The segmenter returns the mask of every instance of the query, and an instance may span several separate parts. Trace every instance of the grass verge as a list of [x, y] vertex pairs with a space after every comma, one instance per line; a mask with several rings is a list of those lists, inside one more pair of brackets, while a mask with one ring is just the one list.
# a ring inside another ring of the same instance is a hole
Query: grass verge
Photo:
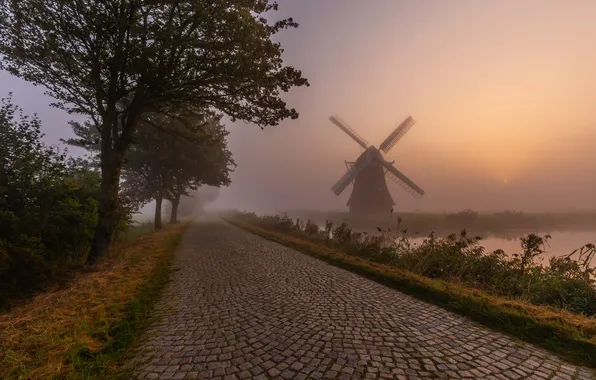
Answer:
[[79, 274], [69, 287], [40, 295], [27, 304], [6, 314], [0, 315], [0, 379], [63, 379], [128, 378], [127, 374], [120, 372], [119, 367], [127, 357], [127, 349], [134, 342], [137, 335], [151, 320], [152, 307], [169, 278], [171, 260], [187, 223], [182, 223], [151, 234], [145, 234], [116, 248], [117, 255], [112, 259], [104, 261], [92, 272]]
[[493, 329], [501, 331], [532, 344], [542, 347], [571, 363], [596, 368], [596, 320], [549, 307], [529, 305], [522, 302], [491, 296], [479, 291], [443, 281], [426, 278], [388, 265], [379, 264], [340, 252], [319, 244], [292, 236], [266, 230], [248, 223], [231, 218], [224, 217], [229, 223], [272, 241], [274, 241], [334, 265], [348, 270], [417, 298], [462, 315]]

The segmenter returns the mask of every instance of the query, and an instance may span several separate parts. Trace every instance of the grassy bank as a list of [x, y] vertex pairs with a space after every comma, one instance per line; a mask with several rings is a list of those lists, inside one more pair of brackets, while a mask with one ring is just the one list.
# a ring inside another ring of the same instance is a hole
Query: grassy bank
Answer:
[[375, 262], [353, 254], [348, 254], [337, 248], [330, 247], [330, 243], [316, 239], [310, 239], [304, 231], [293, 234], [288, 232], [282, 233], [259, 225], [254, 219], [226, 216], [226, 220], [235, 225], [256, 234], [332, 264], [341, 267], [408, 294], [470, 318], [484, 325], [509, 334], [528, 342], [542, 347], [572, 363], [589, 366], [596, 368], [596, 319], [547, 306], [532, 305], [522, 301], [492, 295], [484, 291], [464, 286], [460, 283], [428, 278], [396, 267], [389, 264]]
[[126, 348], [132, 344], [136, 335], [149, 323], [152, 306], [168, 280], [171, 260], [187, 224], [183, 223], [152, 233], [144, 230], [132, 231], [135, 237], [118, 243], [112, 258], [101, 263], [93, 272], [81, 273], [67, 288], [39, 295], [29, 303], [0, 316], [0, 379], [56, 379], [127, 378], [127, 374], [118, 374], [119, 366], [126, 357]]

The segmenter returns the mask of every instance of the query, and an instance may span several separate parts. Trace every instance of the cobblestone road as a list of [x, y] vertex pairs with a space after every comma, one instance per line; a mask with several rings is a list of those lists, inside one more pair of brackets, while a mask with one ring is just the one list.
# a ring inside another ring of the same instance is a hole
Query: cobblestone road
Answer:
[[255, 236], [220, 221], [199, 223], [189, 228], [177, 256], [173, 278], [156, 312], [163, 318], [144, 338], [138, 356], [130, 363], [136, 367], [136, 377], [148, 379], [366, 379], [475, 378], [498, 379], [596, 379], [590, 370], [566, 364], [543, 351], [482, 327], [463, 318], [302, 254]]

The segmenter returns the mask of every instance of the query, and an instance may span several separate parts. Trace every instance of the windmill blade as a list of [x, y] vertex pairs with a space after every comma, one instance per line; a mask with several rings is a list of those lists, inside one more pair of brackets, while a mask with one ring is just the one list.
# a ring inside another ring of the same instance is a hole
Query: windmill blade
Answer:
[[405, 134], [416, 122], [410, 116], [404, 120], [383, 142], [380, 146], [379, 149], [383, 151], [384, 153], [388, 153], [391, 149]]
[[368, 143], [358, 134], [352, 129], [342, 120], [336, 115], [334, 115], [330, 117], [331, 121], [346, 133], [354, 140], [365, 149], [368, 147]]
[[391, 163], [386, 162], [383, 164], [387, 170], [386, 175], [391, 179], [403, 188], [409, 193], [414, 196], [417, 197], [421, 196], [425, 194], [424, 190], [423, 190], [407, 177], [392, 165]]
[[341, 194], [350, 183], [354, 181], [356, 177], [365, 167], [369, 165], [372, 160], [371, 156], [367, 154], [364, 158], [360, 160], [350, 167], [350, 169], [332, 186], [331, 190], [337, 195]]

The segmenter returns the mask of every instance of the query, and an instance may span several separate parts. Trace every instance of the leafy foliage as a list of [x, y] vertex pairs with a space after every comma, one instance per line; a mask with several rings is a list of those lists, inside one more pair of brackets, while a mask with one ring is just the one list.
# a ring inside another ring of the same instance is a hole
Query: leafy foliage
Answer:
[[298, 26], [291, 18], [270, 23], [265, 15], [277, 10], [277, 5], [266, 0], [234, 1], [140, 1], [124, 0], [93, 1], [23, 0], [18, 2], [2, 0], [0, 18], [3, 33], [0, 38], [0, 52], [5, 60], [1, 66], [13, 74], [48, 88], [49, 95], [58, 100], [56, 105], [69, 111], [100, 118], [96, 124], [101, 126], [108, 113], [116, 111], [125, 123], [115, 128], [126, 133], [127, 118], [156, 107], [166, 110], [173, 105], [192, 104], [217, 108], [236, 118], [262, 125], [275, 125], [281, 119], [299, 116], [295, 110], [286, 108], [286, 104], [279, 97], [279, 93], [308, 83], [297, 69], [283, 65], [281, 45], [270, 38], [280, 30]]
[[129, 153], [124, 169], [124, 188], [130, 191], [141, 204], [156, 199], [156, 228], [161, 226], [161, 199], [168, 199], [172, 205], [172, 215], [171, 222], [177, 222], [177, 211], [181, 197], [202, 186], [227, 186], [230, 182], [229, 174], [235, 164], [230, 153], [227, 149], [226, 137], [228, 133], [220, 122], [221, 116], [203, 110], [203, 113], [182, 114], [178, 117], [159, 115], [149, 115], [143, 123], [150, 123], [152, 127], [140, 128], [135, 137], [135, 143]]
[[469, 237], [465, 229], [459, 234], [452, 234], [445, 238], [438, 238], [432, 233], [418, 246], [410, 242], [407, 229], [401, 227], [401, 218], [397, 218], [389, 228], [379, 229], [379, 235], [372, 235], [354, 231], [345, 223], [335, 226], [328, 220], [324, 229], [309, 221], [293, 220], [286, 215], [258, 216], [253, 213], [237, 213], [233, 216], [264, 229], [292, 235], [322, 243], [346, 253], [372, 261], [395, 266], [430, 278], [441, 279], [480, 289], [496, 295], [523, 300], [538, 305], [547, 305], [590, 316], [596, 316], [596, 291], [595, 270], [591, 265], [596, 253], [596, 247], [590, 243], [568, 255], [549, 258], [549, 265], [542, 265], [539, 260], [545, 251], [544, 247], [550, 237], [531, 234], [520, 238], [521, 252], [508, 256], [501, 250], [488, 252], [481, 246], [479, 237]]
[[[135, 137], [135, 142], [128, 155], [125, 167], [125, 180], [132, 182], [137, 178], [140, 182], [137, 188], [144, 192], [147, 199], [153, 199], [159, 190], [164, 190], [164, 197], [170, 200], [180, 195], [187, 195], [189, 190], [194, 190], [203, 185], [218, 186], [230, 184], [229, 171], [234, 164], [231, 154], [227, 149], [226, 137], [228, 133], [220, 122], [221, 116], [206, 111], [200, 114], [196, 113], [191, 116], [175, 117], [152, 115], [143, 123], [151, 123], [151, 127], [141, 128]], [[190, 129], [185, 126], [195, 127]]]
[[7, 295], [33, 290], [45, 281], [55, 276], [68, 264], [85, 259], [96, 221], [99, 175], [90, 169], [84, 161], [67, 159], [66, 154], [41, 144], [40, 120], [23, 115], [19, 108], [12, 105], [10, 99], [0, 100], [0, 226], [0, 304]]
[[88, 116], [99, 133], [101, 180], [102, 184], [98, 207], [98, 223], [89, 257], [90, 263], [107, 252], [118, 218], [120, 173], [126, 152], [132, 143], [137, 129], [142, 128], [141, 117], [148, 112], [166, 114], [189, 105], [203, 109], [216, 109], [231, 117], [264, 126], [277, 125], [281, 119], [298, 117], [296, 110], [287, 107], [280, 94], [295, 86], [309, 85], [298, 69], [283, 65], [281, 44], [272, 41], [272, 36], [280, 30], [298, 26], [291, 18], [271, 23], [265, 18], [277, 9], [277, 4], [265, 0], [217, 1], [85, 0], [0, 0], [0, 68], [33, 83], [45, 86], [59, 108]]

